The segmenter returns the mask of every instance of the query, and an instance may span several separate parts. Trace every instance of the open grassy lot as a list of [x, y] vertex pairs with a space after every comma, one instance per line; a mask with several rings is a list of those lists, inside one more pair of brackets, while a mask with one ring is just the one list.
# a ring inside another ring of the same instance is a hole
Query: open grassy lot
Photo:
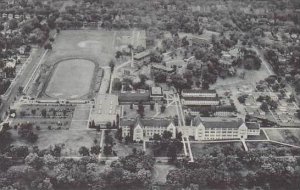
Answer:
[[266, 150], [274, 148], [286, 147], [286, 146], [278, 144], [271, 142], [246, 142], [246, 144], [249, 150], [257, 149], [262, 150]]
[[166, 178], [169, 171], [175, 169], [176, 169], [176, 167], [172, 165], [167, 164], [163, 164], [157, 163], [154, 165], [153, 172], [152, 180], [155, 182], [161, 183], [165, 183], [166, 182]]
[[115, 138], [116, 131], [111, 131], [110, 133], [113, 139], [114, 144], [112, 149], [116, 154], [116, 156], [121, 157], [127, 156], [127, 155], [131, 154], [134, 148], [141, 151], [143, 150], [143, 144], [141, 143], [132, 143], [126, 144], [123, 142], [119, 142], [119, 140]]
[[79, 156], [79, 155], [78, 151], [81, 146], [85, 146], [89, 149], [94, 143], [94, 139], [97, 139], [98, 142], [100, 142], [101, 135], [100, 134], [95, 132], [96, 131], [89, 131], [67, 130], [50, 130], [36, 131], [34, 132], [38, 134], [38, 139], [36, 143], [30, 143], [22, 139], [18, 136], [17, 131], [12, 129], [12, 135], [14, 140], [13, 144], [18, 145], [24, 145], [31, 146], [35, 145], [39, 147], [40, 149], [44, 149], [47, 148], [52, 145], [53, 146], [56, 144], [64, 144], [62, 151], [62, 155], [65, 156]]
[[70, 127], [72, 130], [77, 129], [86, 129], [88, 125], [88, 122], [90, 113], [91, 105], [87, 104], [82, 104], [84, 105], [77, 105], [73, 114], [71, 125]]
[[128, 44], [139, 45], [145, 44], [145, 32], [143, 31], [122, 30], [118, 31], [97, 30], [64, 30], [57, 36], [54, 44], [53, 49], [49, 55], [46, 62], [51, 64], [55, 60], [60, 59], [64, 59], [70, 57], [85, 58], [89, 58], [96, 61], [100, 66], [107, 66], [110, 60], [115, 57], [115, 52], [123, 46], [128, 46]]
[[263, 132], [261, 129], [260, 134], [259, 136], [248, 136], [247, 140], [267, 140], [267, 138], [264, 132]]
[[22, 123], [28, 122], [33, 124], [34, 128], [38, 126], [42, 130], [48, 129], [49, 125], [53, 129], [59, 128], [64, 129], [68, 129], [70, 126], [75, 107], [72, 105], [55, 105], [57, 104], [49, 105], [44, 104], [36, 105], [25, 104], [20, 106], [19, 106], [16, 111], [16, 116], [12, 121], [11, 126], [19, 125]]
[[[76, 61], [72, 60], [71, 63], [59, 64], [55, 70], [55, 63], [68, 59], [83, 59], [92, 60], [96, 65], [96, 71], [98, 71], [98, 67], [108, 66], [109, 62], [115, 57], [115, 52], [124, 48], [128, 48], [129, 43], [135, 46], [144, 45], [145, 43], [145, 31], [140, 31], [124, 30], [118, 31], [96, 30], [66, 30], [60, 32], [57, 36], [53, 45], [53, 49], [47, 53], [42, 61], [42, 65], [31, 85], [31, 91], [27, 93], [33, 96], [40, 93], [46, 89], [46, 93], [52, 97], [57, 98], [78, 98], [87, 93], [87, 88], [94, 87], [93, 83], [98, 84], [100, 79], [96, 77], [97, 73], [88, 61], [81, 62], [76, 65]], [[51, 78], [52, 72], [51, 71], [54, 70], [53, 76]], [[91, 79], [93, 82], [91, 86], [90, 82]]]
[[278, 141], [284, 143], [292, 144], [293, 145], [300, 146], [300, 129], [294, 128], [296, 129], [281, 129], [277, 128], [279, 129], [265, 129], [266, 132], [270, 139], [271, 140]]
[[45, 93], [49, 96], [54, 98], [71, 99], [77, 99], [89, 93], [92, 82], [93, 75], [95, 66], [93, 62], [83, 59], [71, 59], [67, 60], [57, 63], [55, 70], [52, 75], [46, 90]]
[[116, 153], [118, 157], [123, 157], [128, 155], [132, 153], [133, 149], [136, 148], [138, 150], [142, 151], [143, 149], [143, 144], [141, 143], [133, 143], [127, 144], [121, 143], [116, 141], [116, 143], [113, 147], [113, 151], [115, 151], [115, 153]]
[[243, 146], [241, 142], [235, 142], [225, 143], [219, 142], [221, 143], [195, 143], [191, 144], [191, 147], [193, 155], [196, 157], [207, 155], [211, 155], [216, 156], [217, 153], [221, 152], [224, 154], [230, 153], [231, 155], [235, 155], [236, 151], [238, 151], [243, 150]]

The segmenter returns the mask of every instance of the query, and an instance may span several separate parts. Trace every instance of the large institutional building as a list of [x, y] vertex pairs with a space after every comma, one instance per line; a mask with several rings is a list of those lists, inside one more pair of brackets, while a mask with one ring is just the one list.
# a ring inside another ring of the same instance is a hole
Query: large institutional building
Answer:
[[183, 136], [190, 137], [194, 138], [196, 141], [207, 140], [237, 139], [246, 139], [250, 136], [260, 135], [260, 127], [258, 123], [246, 123], [240, 118], [217, 118], [215, 117], [205, 118], [198, 116], [194, 118], [189, 126], [175, 126], [173, 120], [164, 118], [160, 119], [147, 118], [141, 119], [142, 118], [131, 119], [121, 118], [120, 122], [120, 126], [122, 129], [122, 136], [124, 137], [132, 135], [135, 141], [143, 140], [147, 140], [153, 137], [154, 134], [162, 135], [164, 131], [169, 131], [172, 133], [172, 137], [175, 138], [177, 133], [181, 132]]
[[186, 106], [216, 106], [220, 104], [219, 99], [217, 94], [215, 90], [194, 90], [196, 89], [186, 90], [186, 89], [182, 91], [182, 96], [181, 100], [183, 105]]
[[160, 119], [146, 118], [142, 119], [138, 118], [134, 119], [127, 119], [121, 118], [120, 120], [120, 124], [119, 124], [122, 129], [122, 137], [124, 138], [127, 136], [133, 135], [133, 140], [137, 141], [151, 138], [156, 134], [162, 135], [164, 131], [170, 131], [172, 134], [172, 138], [176, 138], [176, 127], [172, 119], [164, 119], [166, 118]]

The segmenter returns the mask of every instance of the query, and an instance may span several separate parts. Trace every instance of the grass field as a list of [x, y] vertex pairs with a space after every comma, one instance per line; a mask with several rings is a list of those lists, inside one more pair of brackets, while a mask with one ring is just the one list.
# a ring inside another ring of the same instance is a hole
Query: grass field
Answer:
[[271, 142], [246, 142], [246, 144], [249, 150], [253, 150], [255, 149], [262, 150], [266, 150], [275, 148], [286, 147], [286, 146], [278, 144]]
[[265, 130], [267, 134], [271, 141], [272, 140], [277, 141], [279, 142], [286, 143], [298, 146], [300, 146], [300, 129], [294, 128], [296, 129], [265, 129]]
[[52, 64], [57, 60], [63, 59], [71, 57], [78, 57], [90, 59], [94, 60], [101, 66], [107, 66], [110, 60], [115, 57], [115, 52], [122, 47], [132, 43], [135, 45], [145, 45], [145, 31], [140, 31], [124, 30], [118, 31], [96, 30], [67, 30], [61, 32], [57, 37], [53, 45], [53, 49], [46, 59], [46, 62]]
[[45, 92], [49, 96], [55, 98], [72, 99], [79, 98], [89, 93], [90, 87], [92, 83], [92, 80], [95, 66], [93, 62], [83, 59], [69, 59], [71, 60], [66, 60], [58, 63], [53, 74]]
[[62, 150], [62, 155], [65, 156], [79, 156], [79, 155], [78, 151], [81, 146], [85, 146], [90, 149], [91, 146], [93, 146], [95, 137], [99, 143], [100, 141], [100, 134], [96, 133], [94, 132], [96, 131], [88, 131], [66, 130], [51, 130], [39, 131], [35, 132], [38, 134], [38, 139], [36, 143], [32, 144], [24, 140], [19, 138], [16, 131], [12, 130], [13, 139], [15, 139], [14, 143], [12, 144], [19, 145], [28, 145], [26, 146], [37, 145], [40, 149], [44, 149], [47, 148], [51, 145], [53, 146], [56, 144], [64, 144], [64, 148]]
[[263, 132], [261, 129], [260, 134], [259, 136], [248, 136], [247, 140], [267, 140], [267, 138], [264, 132]]
[[[96, 30], [67, 30], [65, 31], [61, 31], [57, 36], [53, 45], [53, 49], [47, 53], [42, 63], [43, 67], [48, 71], [53, 69], [53, 74], [46, 73], [41, 69], [41, 75], [45, 75], [50, 77], [42, 77], [38, 79], [40, 81], [35, 81], [36, 84], [45, 84], [43, 92], [47, 95], [53, 98], [78, 99], [89, 92], [91, 86], [93, 89], [94, 83], [100, 83], [94, 76], [94, 68], [90, 62], [84, 59], [91, 60], [96, 64], [96, 72], [98, 67], [107, 67], [110, 61], [115, 58], [115, 52], [131, 44], [135, 46], [145, 46], [145, 31], [127, 30], [118, 31]], [[39, 94], [39, 88], [31, 88], [34, 90], [28, 94]], [[56, 63], [68, 59], [80, 59], [80, 62], [75, 60], [65, 61], [56, 66], [55, 65]]]
[[176, 167], [172, 165], [166, 164], [162, 164], [156, 163], [154, 166], [153, 171], [153, 175], [152, 180], [155, 182], [161, 183], [165, 183], [166, 182], [166, 178], [169, 171], [172, 170], [176, 169]]

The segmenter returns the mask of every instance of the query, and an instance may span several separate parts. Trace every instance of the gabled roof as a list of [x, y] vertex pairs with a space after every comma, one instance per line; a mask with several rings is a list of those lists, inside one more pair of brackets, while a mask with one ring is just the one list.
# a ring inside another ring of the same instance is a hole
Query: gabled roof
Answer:
[[200, 122], [201, 123], [203, 124], [205, 128], [238, 128], [245, 122], [240, 118], [229, 118], [211, 117], [200, 117], [198, 114], [193, 120], [193, 126], [199, 126]]
[[246, 123], [247, 128], [250, 129], [260, 129], [260, 127], [259, 123], [255, 122], [248, 122], [250, 123]]
[[182, 93], [200, 93], [198, 94], [205, 93], [209, 93], [216, 94], [216, 90], [210, 90], [196, 89], [184, 89], [183, 88]]
[[121, 102], [134, 102], [145, 101], [149, 101], [150, 97], [150, 95], [149, 91], [144, 92], [146, 93], [138, 93], [140, 92], [130, 93], [132, 92], [119, 93], [118, 97], [118, 101]]
[[186, 101], [219, 101], [219, 98], [217, 97], [185, 97], [181, 98], [184, 99]]
[[202, 121], [200, 115], [197, 115], [193, 120], [193, 125], [195, 126], [199, 126], [200, 125]]
[[173, 124], [173, 119], [169, 118], [139, 118], [139, 117], [135, 119], [121, 118], [120, 121], [120, 126], [137, 126], [139, 123], [141, 127], [145, 127], [149, 126], [154, 127], [168, 127], [172, 122]]

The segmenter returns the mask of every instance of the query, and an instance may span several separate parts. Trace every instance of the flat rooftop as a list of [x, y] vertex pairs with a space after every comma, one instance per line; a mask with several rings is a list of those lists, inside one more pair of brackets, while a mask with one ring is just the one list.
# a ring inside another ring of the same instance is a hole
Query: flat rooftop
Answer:
[[151, 90], [151, 95], [159, 95], [159, 96], [163, 95], [162, 88], [160, 87], [152, 87]]

